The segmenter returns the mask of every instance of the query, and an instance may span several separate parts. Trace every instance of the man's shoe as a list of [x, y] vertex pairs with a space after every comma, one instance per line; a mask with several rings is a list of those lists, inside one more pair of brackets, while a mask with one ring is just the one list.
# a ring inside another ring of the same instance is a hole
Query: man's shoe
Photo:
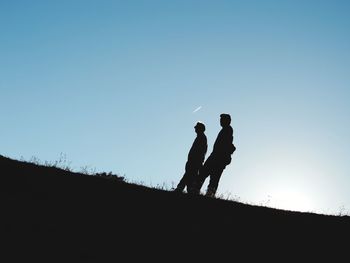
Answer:
[[215, 197], [215, 195], [216, 191], [214, 189], [210, 188], [208, 188], [206, 192], [205, 196], [210, 197]]

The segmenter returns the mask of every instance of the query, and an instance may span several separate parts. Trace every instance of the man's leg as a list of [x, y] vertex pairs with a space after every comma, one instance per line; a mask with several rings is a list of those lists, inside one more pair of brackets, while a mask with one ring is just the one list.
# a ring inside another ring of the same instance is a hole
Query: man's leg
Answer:
[[174, 191], [183, 192], [184, 188], [187, 187], [187, 191], [188, 193], [190, 188], [192, 191], [192, 187], [194, 179], [194, 178], [198, 176], [198, 172], [200, 165], [199, 165], [195, 163], [187, 162], [186, 165], [185, 169], [185, 173]]
[[185, 174], [183, 176], [175, 189], [176, 192], [183, 192], [184, 189], [186, 185], [186, 178], [188, 177], [188, 173], [186, 171]]
[[193, 194], [196, 193], [195, 188], [196, 181], [194, 180], [198, 179], [199, 174], [199, 170], [203, 167], [202, 166], [201, 164], [194, 164], [188, 172], [190, 174], [188, 177], [187, 182], [186, 180], [187, 193]]
[[179, 192], [183, 192], [183, 191], [187, 184], [191, 175], [191, 174], [190, 170], [191, 166], [187, 161], [185, 168], [185, 172], [183, 176], [177, 186], [175, 190], [175, 191]]
[[211, 160], [209, 157], [206, 162], [204, 164], [199, 170], [198, 176], [194, 179], [193, 184], [193, 191], [195, 194], [199, 194], [201, 188], [204, 183], [205, 179], [209, 176], [211, 168]]
[[206, 195], [206, 196], [213, 197], [215, 196], [221, 176], [225, 167], [216, 167], [213, 171], [211, 175], [210, 176], [210, 180], [207, 188]]

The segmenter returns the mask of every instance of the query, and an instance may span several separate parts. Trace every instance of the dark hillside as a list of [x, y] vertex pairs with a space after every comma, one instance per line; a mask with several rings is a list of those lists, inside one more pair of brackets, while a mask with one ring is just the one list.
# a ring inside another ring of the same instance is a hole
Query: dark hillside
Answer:
[[48, 262], [131, 262], [136, 258], [146, 262], [153, 260], [171, 261], [178, 260], [198, 262], [214, 258], [216, 262], [223, 262], [218, 258], [224, 258], [230, 262], [242, 257], [246, 259], [275, 260], [283, 262], [289, 259], [303, 259], [320, 257], [334, 260], [347, 254], [350, 234], [350, 220], [348, 216], [335, 216], [301, 213], [247, 205], [235, 202], [177, 193], [127, 183], [120, 180], [69, 172], [61, 169], [8, 159], [0, 156], [1, 217], [2, 257], [7, 257], [6, 262], [34, 262], [38, 260]]

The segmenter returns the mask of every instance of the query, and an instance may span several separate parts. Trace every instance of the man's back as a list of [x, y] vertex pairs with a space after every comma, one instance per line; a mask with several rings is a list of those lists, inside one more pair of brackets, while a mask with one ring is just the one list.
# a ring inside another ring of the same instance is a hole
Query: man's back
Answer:
[[231, 155], [232, 153], [233, 134], [233, 130], [231, 126], [224, 126], [220, 131], [214, 144], [212, 154], [216, 156], [222, 156]]
[[188, 161], [199, 163], [201, 163], [204, 161], [205, 155], [207, 151], [207, 138], [205, 134], [203, 133], [199, 133], [193, 143], [188, 155]]

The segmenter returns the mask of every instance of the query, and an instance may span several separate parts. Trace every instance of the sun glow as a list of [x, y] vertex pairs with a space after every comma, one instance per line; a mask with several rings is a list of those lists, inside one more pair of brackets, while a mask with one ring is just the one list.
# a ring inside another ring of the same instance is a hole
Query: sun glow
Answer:
[[[250, 170], [247, 171], [248, 174], [258, 174], [258, 180], [254, 184], [252, 193], [255, 199], [267, 206], [279, 209], [306, 212], [318, 212], [321, 197], [317, 191], [317, 183], [321, 183], [325, 172], [325, 165], [320, 164], [316, 157], [317, 155], [306, 151], [300, 152], [294, 151], [293, 146], [288, 147], [280, 147], [273, 148], [274, 152], [269, 157], [268, 155], [260, 156]], [[289, 148], [289, 152], [284, 151], [285, 148]]]
[[272, 195], [271, 196], [270, 205], [275, 208], [296, 211], [309, 212], [313, 212], [314, 207], [315, 207], [311, 196], [310, 195], [306, 195], [304, 191], [301, 191], [297, 189], [289, 188], [284, 188], [277, 191]]

